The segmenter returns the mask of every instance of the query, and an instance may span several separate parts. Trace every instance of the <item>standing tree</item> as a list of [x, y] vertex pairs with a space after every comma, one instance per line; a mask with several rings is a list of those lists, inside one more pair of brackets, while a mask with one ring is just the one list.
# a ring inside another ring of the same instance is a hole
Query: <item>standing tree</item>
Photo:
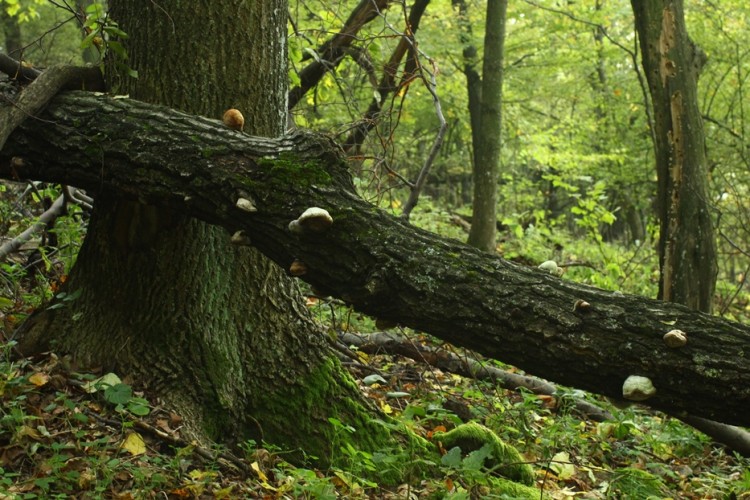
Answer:
[[[193, 436], [220, 441], [264, 440], [292, 450], [300, 448], [326, 462], [331, 456], [332, 443], [350, 438], [356, 447], [372, 450], [392, 444], [387, 429], [372, 422], [373, 414], [346, 373], [334, 359], [300, 299], [299, 289], [281, 269], [252, 248], [232, 245], [226, 229], [206, 224], [174, 210], [119, 199], [115, 192], [95, 192], [96, 202], [88, 233], [66, 287], [70, 294], [81, 294], [63, 308], [42, 311], [29, 321], [21, 346], [26, 353], [50, 348], [75, 354], [78, 363], [118, 371], [144, 381], [183, 415]], [[193, 114], [220, 117], [227, 108], [240, 108], [246, 116], [245, 132], [263, 136], [282, 136], [286, 125], [286, 0], [181, 3], [173, 0], [145, 4], [135, 0], [112, 0], [109, 14], [129, 36], [124, 42], [130, 66], [138, 71], [137, 80], [117, 72], [111, 63], [106, 78], [111, 91], [145, 101], [164, 104]], [[337, 437], [330, 416], [362, 431]], [[200, 184], [202, 176], [186, 163], [182, 175]], [[169, 132], [163, 136], [165, 149], [180, 147], [171, 145]], [[180, 123], [170, 121], [170, 128], [180, 129]], [[139, 150], [142, 146], [134, 142], [129, 148]]]
[[717, 271], [716, 247], [708, 197], [708, 179], [703, 126], [697, 99], [697, 82], [700, 70], [705, 61], [705, 54], [689, 39], [685, 24], [682, 0], [631, 0], [635, 22], [642, 49], [643, 66], [648, 80], [654, 115], [656, 164], [658, 181], [657, 208], [660, 225], [659, 249], [661, 273], [659, 298], [683, 304], [705, 312], [711, 312]]
[[[478, 121], [474, 116], [476, 109], [472, 104], [472, 95], [476, 96], [470, 93], [470, 111], [472, 115], [472, 133], [474, 152], [473, 178], [474, 190], [472, 223], [468, 241], [469, 244], [487, 252], [494, 252], [496, 247], [497, 180], [500, 160], [503, 65], [503, 58], [507, 4], [507, 0], [488, 0], [486, 17], [479, 116]], [[467, 72], [468, 85], [472, 84], [472, 72]], [[473, 129], [478, 124], [480, 128], [478, 132]]]

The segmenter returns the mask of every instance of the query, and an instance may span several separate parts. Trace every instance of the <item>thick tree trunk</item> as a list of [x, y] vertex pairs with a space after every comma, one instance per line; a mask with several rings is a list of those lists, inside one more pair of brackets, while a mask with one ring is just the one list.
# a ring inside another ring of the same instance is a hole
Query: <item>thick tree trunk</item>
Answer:
[[473, 170], [474, 192], [472, 225], [468, 240], [469, 244], [487, 252], [496, 252], [497, 183], [500, 160], [503, 60], [507, 0], [488, 0], [485, 32], [481, 100], [480, 125], [478, 140], [474, 145], [476, 159]]
[[[113, 189], [127, 197], [150, 201], [228, 228], [229, 232], [244, 231], [244, 238], [287, 270], [295, 259], [306, 265], [301, 277], [320, 290], [342, 298], [369, 315], [398, 322], [519, 367], [550, 380], [622, 399], [624, 381], [631, 375], [649, 378], [657, 391], [644, 404], [673, 413], [685, 412], [727, 423], [750, 426], [750, 352], [750, 328], [673, 304], [603, 291], [555, 278], [537, 269], [524, 268], [450, 240], [421, 231], [370, 206], [357, 197], [338, 149], [325, 138], [304, 133], [277, 139], [252, 138], [223, 128], [218, 121], [196, 118], [129, 100], [76, 94], [56, 98], [40, 121], [27, 122], [13, 134], [0, 154], [0, 174], [74, 184], [95, 191]], [[289, 230], [289, 224], [311, 205], [328, 209], [334, 221], [328, 231], [298, 234]], [[673, 328], [686, 331], [688, 340], [683, 347], [668, 347], [662, 337]], [[190, 297], [201, 284], [183, 281], [178, 293]], [[160, 342], [184, 342], [184, 337], [163, 339], [161, 331], [153, 333]], [[257, 211], [242, 203], [237, 207], [239, 197], [252, 203]], [[295, 367], [285, 367], [281, 373], [295, 375]], [[304, 344], [289, 349], [310, 349]]]
[[659, 297], [664, 300], [680, 303], [705, 312], [711, 312], [717, 271], [716, 250], [707, 186], [708, 178], [702, 121], [697, 102], [697, 82], [699, 70], [703, 63], [702, 54], [689, 38], [685, 26], [682, 0], [631, 0], [636, 27], [642, 48], [643, 65], [648, 81], [654, 113], [656, 166], [658, 181], [657, 208], [660, 224], [659, 250], [661, 270]]
[[[236, 443], [246, 439], [265, 440], [288, 449], [303, 449], [324, 462], [330, 458], [336, 431], [327, 419], [332, 416], [360, 430], [355, 446], [374, 450], [391, 442], [383, 428], [369, 421], [375, 414], [365, 407], [360, 392], [330, 355], [322, 336], [302, 304], [296, 284], [256, 249], [231, 245], [225, 230], [162, 206], [141, 204], [156, 200], [149, 196], [121, 199], [122, 192], [95, 188], [96, 203], [86, 239], [68, 283], [68, 290], [80, 290], [80, 296], [59, 309], [42, 311], [30, 323], [22, 344], [33, 351], [50, 347], [75, 354], [80, 363], [105, 367], [144, 381], [186, 417], [185, 423], [196, 437]], [[172, 0], [146, 4], [135, 0], [112, 1], [110, 14], [129, 35], [126, 45], [130, 65], [139, 71], [138, 80], [107, 73], [112, 90], [197, 114], [218, 117], [229, 107], [239, 107], [248, 117], [244, 129], [259, 135], [278, 136], [284, 132], [286, 116], [286, 1], [191, 2], [191, 8]], [[164, 130], [140, 131], [144, 141], [162, 137], [162, 152], [179, 157], [179, 148], [168, 145], [181, 124], [162, 114]], [[201, 176], [185, 162], [182, 174]], [[138, 153], [140, 147], [132, 143], [130, 153]], [[99, 166], [109, 169], [107, 159]]]

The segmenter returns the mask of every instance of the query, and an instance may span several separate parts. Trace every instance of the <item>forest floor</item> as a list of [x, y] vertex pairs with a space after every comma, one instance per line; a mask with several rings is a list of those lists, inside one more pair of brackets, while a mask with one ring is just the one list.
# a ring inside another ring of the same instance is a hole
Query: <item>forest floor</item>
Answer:
[[[487, 472], [466, 460], [440, 465], [440, 475], [389, 489], [364, 478], [368, 455], [363, 454], [363, 472], [319, 469], [286, 463], [284, 451], [263, 443], [248, 442], [241, 450], [204, 449], [181, 439], [182, 419], [113, 374], [78, 373], [67, 360], [52, 353], [32, 359], [12, 359], [12, 344], [5, 343], [0, 360], [0, 499], [65, 498], [168, 499], [221, 498], [495, 498], [487, 480]], [[364, 393], [387, 414], [407, 421], [410, 427], [428, 437], [435, 431], [449, 429], [468, 418], [482, 423], [519, 449], [537, 471], [537, 487], [550, 498], [613, 498], [750, 499], [750, 460], [731, 454], [679, 421], [635, 407], [620, 410], [595, 397], [572, 390], [569, 395], [603, 406], [614, 414], [614, 420], [594, 423], [565, 403], [567, 397], [538, 396], [530, 393], [499, 389], [496, 385], [452, 374], [404, 357], [360, 353], [351, 368]], [[409, 341], [449, 350], [425, 336], [410, 333]]]
[[[181, 432], [183, 419], [128, 379], [128, 373], [112, 374], [81, 371], [66, 358], [53, 353], [20, 359], [14, 355], [12, 332], [25, 316], [51, 299], [73, 258], [84, 227], [83, 218], [67, 217], [57, 223], [56, 232], [61, 236], [60, 247], [70, 254], [67, 266], [58, 260], [24, 258], [2, 266], [2, 276], [16, 299], [0, 295], [0, 500], [64, 498], [88, 499], [301, 498], [502, 498], [491, 489], [491, 475], [471, 454], [463, 457], [448, 453], [435, 468], [437, 474], [391, 488], [372, 480], [377, 468], [371, 455], [354, 450], [361, 470], [317, 469], [311, 464], [289, 464], [286, 451], [265, 443], [246, 442], [238, 449], [202, 448], [185, 440]], [[534, 469], [540, 498], [564, 499], [649, 498], [750, 500], [750, 460], [730, 452], [678, 420], [637, 406], [618, 410], [604, 398], [560, 387], [554, 395], [540, 395], [522, 390], [505, 390], [496, 382], [463, 376], [449, 366], [438, 367], [428, 359], [464, 359], [493, 369], [513, 371], [512, 367], [459, 350], [423, 334], [395, 330], [406, 345], [401, 355], [355, 347], [350, 336], [336, 352], [350, 354], [342, 359], [365, 394], [382, 412], [406, 423], [409, 428], [429, 439], [435, 431], [444, 431], [470, 420], [483, 424], [520, 451]], [[571, 268], [572, 277], [602, 287], [621, 287], [631, 293], [653, 293], [636, 288], [649, 273], [646, 258], [636, 252], [615, 269], [618, 281], [607, 277], [612, 264]], [[338, 341], [354, 333], [379, 331], [375, 323], [338, 303], [309, 297], [306, 303], [315, 317]], [[529, 266], [546, 259], [555, 234], [525, 232], [523, 250], [514, 247], [514, 238], [503, 242], [502, 254], [507, 258], [527, 258]], [[445, 213], [414, 214], [424, 228], [461, 239], [465, 237]], [[594, 262], [595, 256], [610, 250], [599, 245], [591, 258], [571, 240], [565, 242], [566, 260]], [[612, 413], [606, 421], [581, 412], [580, 400]], [[738, 302], [738, 318], [747, 307]], [[620, 277], [634, 275], [631, 285]], [[40, 274], [30, 279], [33, 268]]]

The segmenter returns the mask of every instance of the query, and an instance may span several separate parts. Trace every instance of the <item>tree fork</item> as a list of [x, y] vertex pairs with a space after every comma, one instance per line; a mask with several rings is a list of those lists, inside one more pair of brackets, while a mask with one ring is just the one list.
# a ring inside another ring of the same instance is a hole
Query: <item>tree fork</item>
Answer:
[[[220, 122], [130, 100], [77, 92], [56, 97], [39, 120], [27, 121], [13, 133], [1, 153], [0, 175], [12, 179], [29, 178], [80, 186], [99, 196], [109, 193], [173, 209], [225, 227], [233, 234], [244, 230], [245, 239], [287, 270], [295, 260], [304, 263], [305, 271], [300, 277], [320, 290], [345, 300], [362, 312], [420, 330], [519, 367], [540, 377], [621, 399], [623, 383], [631, 374], [649, 378], [657, 392], [642, 403], [675, 414], [685, 413], [737, 425], [750, 425], [750, 365], [746, 349], [750, 342], [750, 328], [676, 305], [634, 296], [625, 296], [562, 280], [539, 270], [523, 267], [413, 227], [364, 202], [356, 195], [339, 147], [323, 136], [305, 132], [274, 139], [251, 137], [224, 127]], [[289, 223], [313, 205], [329, 211], [334, 224], [323, 232], [297, 234], [289, 231]], [[688, 343], [681, 347], [668, 347], [662, 337], [673, 328], [687, 332]], [[253, 208], [237, 205], [240, 198], [250, 202]]]

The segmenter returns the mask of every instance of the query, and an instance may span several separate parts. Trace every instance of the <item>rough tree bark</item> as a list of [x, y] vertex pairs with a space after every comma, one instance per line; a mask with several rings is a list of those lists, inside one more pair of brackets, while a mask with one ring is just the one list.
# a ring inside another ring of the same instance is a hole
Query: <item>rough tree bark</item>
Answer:
[[659, 249], [661, 273], [659, 298], [683, 304], [709, 313], [712, 307], [717, 269], [716, 246], [708, 196], [708, 177], [702, 120], [697, 101], [697, 80], [705, 55], [688, 37], [685, 25], [682, 0], [631, 0], [635, 22], [642, 50], [642, 60], [649, 86], [654, 114], [656, 167], [658, 180], [657, 209], [660, 225]]
[[473, 182], [474, 188], [472, 224], [468, 240], [469, 244], [487, 252], [496, 252], [497, 199], [497, 184], [500, 161], [503, 61], [507, 0], [488, 0], [486, 17], [482, 73], [481, 104], [478, 133], [472, 135], [478, 139], [474, 144], [475, 154], [475, 163], [473, 167]]
[[[295, 259], [306, 265], [302, 278], [318, 289], [341, 298], [368, 314], [418, 329], [557, 382], [618, 398], [623, 397], [623, 383], [631, 374], [650, 378], [657, 391], [643, 403], [676, 414], [684, 412], [730, 424], [749, 425], [750, 389], [750, 328], [674, 304], [613, 293], [562, 280], [538, 270], [522, 267], [461, 244], [414, 228], [357, 198], [340, 151], [326, 138], [301, 133], [276, 139], [252, 138], [223, 128], [220, 123], [132, 101], [76, 93], [56, 98], [39, 121], [26, 123], [12, 135], [0, 155], [0, 175], [68, 183], [97, 191], [107, 189], [225, 226], [238, 242], [249, 242], [287, 270]], [[310, 206], [326, 208], [335, 220], [327, 232], [297, 235], [288, 225]], [[687, 332], [688, 344], [675, 348], [666, 346], [663, 337], [672, 328]], [[255, 212], [237, 207], [239, 197], [253, 202]], [[179, 293], [188, 297], [195, 291], [187, 282]]]
[[[81, 364], [105, 367], [147, 382], [150, 388], [186, 417], [187, 430], [200, 439], [237, 443], [246, 439], [265, 440], [294, 451], [301, 448], [324, 463], [331, 458], [332, 444], [348, 438], [358, 448], [373, 450], [394, 444], [344, 370], [334, 360], [302, 302], [297, 285], [255, 249], [232, 246], [222, 229], [194, 219], [181, 210], [169, 210], [148, 195], [133, 197], [101, 185], [91, 190], [97, 199], [85, 242], [67, 284], [69, 290], [80, 290], [80, 296], [59, 309], [42, 311], [29, 321], [23, 343], [28, 352], [54, 347], [58, 351], [73, 352]], [[260, 135], [275, 136], [284, 133], [286, 114], [286, 4], [285, 0], [213, 2], [164, 2], [144, 4], [134, 0], [112, 0], [110, 14], [130, 36], [125, 42], [131, 66], [140, 71], [138, 80], [119, 78], [111, 71], [106, 76], [116, 91], [198, 114], [219, 117], [228, 107], [240, 107], [248, 116], [244, 129]], [[171, 143], [172, 132], [180, 129], [179, 119], [158, 113], [167, 132], [140, 130], [143, 140], [162, 140], [161, 152], [180, 157], [181, 146]], [[362, 431], [352, 436], [340, 436], [328, 419], [333, 417]], [[183, 165], [183, 175], [202, 176], [187, 163]], [[86, 135], [113, 138], [108, 132], [91, 130]], [[139, 147], [133, 142], [129, 153], [139, 153]], [[237, 46], [243, 46], [243, 57], [237, 57]]]

